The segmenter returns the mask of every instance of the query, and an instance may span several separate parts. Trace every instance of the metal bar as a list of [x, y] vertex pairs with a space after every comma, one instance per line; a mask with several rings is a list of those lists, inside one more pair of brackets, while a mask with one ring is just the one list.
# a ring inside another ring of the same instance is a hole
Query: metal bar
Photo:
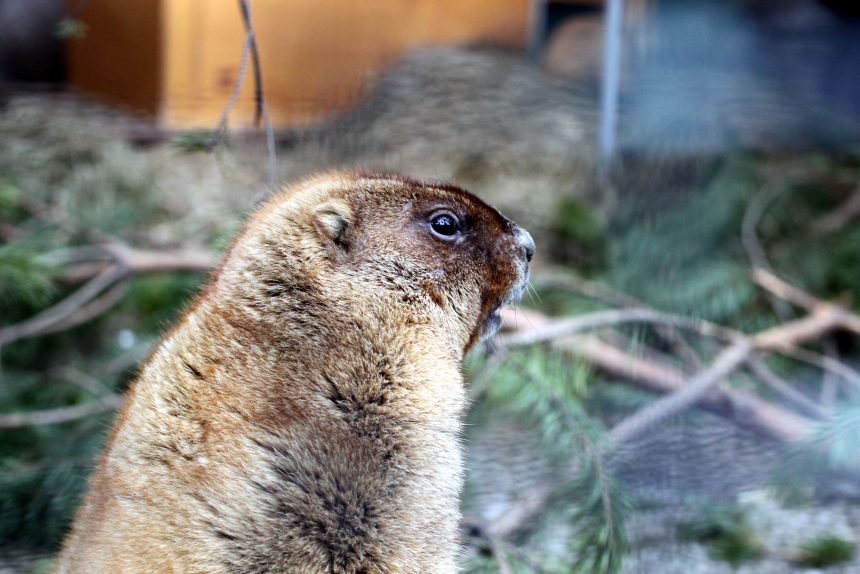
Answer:
[[603, 68], [601, 87], [601, 107], [599, 133], [600, 168], [602, 177], [606, 177], [615, 153], [618, 116], [618, 104], [620, 88], [621, 38], [623, 19], [623, 0], [608, 0], [604, 17]]

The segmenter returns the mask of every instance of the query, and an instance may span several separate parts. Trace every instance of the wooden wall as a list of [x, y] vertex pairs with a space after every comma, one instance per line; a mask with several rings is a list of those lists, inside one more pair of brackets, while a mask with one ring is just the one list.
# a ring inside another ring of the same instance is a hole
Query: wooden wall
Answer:
[[[66, 48], [69, 79], [72, 84], [121, 103], [134, 110], [150, 114], [157, 113], [162, 86], [161, 60], [163, 56], [162, 27], [158, 1], [154, 0], [119, 2], [112, 0], [94, 0], [80, 17], [88, 27], [84, 38], [68, 40]], [[76, 6], [78, 2], [70, 1], [70, 7]]]
[[[526, 44], [530, 0], [272, 0], [252, 0], [253, 20], [260, 48], [264, 85], [272, 116], [278, 126], [312, 121], [354, 102], [372, 75], [412, 47], [431, 44], [485, 41], [520, 47]], [[146, 113], [154, 114], [163, 126], [171, 128], [210, 127], [216, 123], [232, 92], [240, 61], [245, 33], [236, 0], [96, 0], [79, 16], [90, 27], [86, 38], [69, 41], [70, 82], [79, 88], [101, 94]], [[249, 125], [253, 115], [253, 82], [249, 74], [230, 126]]]

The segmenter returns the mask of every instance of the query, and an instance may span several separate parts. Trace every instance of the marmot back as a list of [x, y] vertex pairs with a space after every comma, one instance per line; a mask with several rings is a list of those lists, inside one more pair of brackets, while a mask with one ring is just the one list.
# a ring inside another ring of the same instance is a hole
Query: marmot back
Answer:
[[135, 381], [57, 564], [57, 572], [299, 572], [314, 573], [451, 572], [456, 570], [461, 473], [460, 418], [464, 403], [461, 368], [464, 352], [498, 327], [500, 306], [517, 301], [525, 287], [534, 245], [529, 235], [476, 197], [454, 186], [393, 176], [336, 173], [305, 181], [272, 198], [251, 220], [230, 251], [223, 266], [179, 324], [165, 338]]

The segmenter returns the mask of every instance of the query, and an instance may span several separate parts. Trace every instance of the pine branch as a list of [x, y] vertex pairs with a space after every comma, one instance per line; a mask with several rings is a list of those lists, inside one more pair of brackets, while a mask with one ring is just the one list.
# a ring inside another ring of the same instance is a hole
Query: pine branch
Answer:
[[[854, 329], [855, 315], [842, 307], [824, 303], [759, 270], [759, 276], [773, 293], [784, 299], [791, 298], [796, 302], [803, 301], [810, 311], [809, 315], [748, 336], [719, 326], [705, 328], [710, 335], [719, 333], [733, 342], [719, 354], [712, 364], [688, 381], [684, 375], [670, 367], [644, 363], [645, 369], [672, 393], [634, 413], [610, 431], [609, 441], [601, 445], [601, 455], [610, 454], [644, 430], [698, 403], [716, 408], [721, 414], [742, 412], [747, 424], [755, 419], [758, 427], [776, 437], [796, 442], [810, 436], [810, 421], [769, 404], [756, 397], [735, 391], [715, 389], [715, 385], [729, 376], [752, 357], [755, 351], [776, 351], [795, 348], [801, 343], [818, 337], [836, 328]], [[569, 335], [579, 331], [629, 322], [653, 322], [703, 330], [700, 323], [648, 310], [628, 310], [601, 312], [556, 322], [538, 321], [541, 325], [537, 333], [526, 335], [511, 334], [500, 338], [500, 347], [550, 341], [560, 348], [567, 347], [581, 357], [588, 347]], [[518, 530], [546, 505], [552, 493], [551, 486], [544, 484], [528, 491], [501, 516], [485, 528], [491, 535], [503, 538]], [[642, 373], [631, 367], [631, 361], [642, 361], [604, 344], [602, 352], [590, 354], [599, 367], [614, 363], [616, 371], [624, 371], [635, 380], [643, 381]], [[579, 471], [579, 461], [572, 461], [569, 471], [574, 474]], [[608, 362], [607, 355], [622, 355]]]
[[529, 518], [530, 512], [539, 510], [552, 496], [577, 499], [576, 511], [571, 518], [576, 534], [573, 538], [577, 566], [584, 571], [606, 574], [617, 572], [621, 564], [621, 557], [626, 547], [626, 536], [623, 524], [627, 509], [626, 499], [606, 467], [603, 446], [605, 436], [598, 423], [589, 417], [581, 405], [589, 371], [584, 368], [573, 368], [542, 353], [520, 354], [513, 355], [507, 365], [507, 374], [517, 374], [514, 378], [500, 374], [497, 380], [502, 387], [494, 387], [488, 400], [500, 402], [490, 408], [495, 412], [503, 408], [508, 416], [517, 416], [538, 432], [542, 444], [566, 458], [572, 458], [576, 463], [563, 471], [564, 480], [560, 486], [547, 483], [532, 491], [535, 507], [514, 505], [515, 514], [506, 514], [501, 520], [493, 521], [480, 530], [488, 540], [502, 541], [509, 533], [506, 526], [518, 521], [516, 511]]

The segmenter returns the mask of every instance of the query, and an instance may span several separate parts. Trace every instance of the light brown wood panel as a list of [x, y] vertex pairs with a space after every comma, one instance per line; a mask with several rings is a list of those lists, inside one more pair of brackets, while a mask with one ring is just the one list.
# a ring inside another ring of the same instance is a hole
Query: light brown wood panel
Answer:
[[[526, 41], [529, 0], [297, 0], [253, 0], [253, 19], [261, 55], [264, 85], [272, 116], [278, 126], [310, 121], [352, 104], [362, 91], [369, 77], [410, 48], [422, 45], [476, 41], [487, 41], [522, 47]], [[212, 126], [229, 100], [239, 68], [245, 34], [237, 2], [230, 0], [126, 0], [93, 2], [82, 16], [91, 29], [86, 39], [75, 42], [71, 80], [76, 86], [117, 97], [126, 103], [157, 114], [162, 126], [177, 128]], [[253, 116], [253, 82], [250, 72], [230, 122], [232, 126], [249, 125]], [[128, 66], [128, 53], [158, 58], [156, 78], [150, 73], [135, 80], [136, 66]], [[123, 74], [105, 73], [95, 82], [93, 74], [81, 73], [97, 59], [101, 70], [123, 69]], [[104, 29], [106, 13], [119, 18], [126, 9], [127, 20], [110, 32]], [[121, 49], [104, 51], [109, 37]], [[150, 27], [145, 31], [135, 29], [142, 20]], [[118, 86], [106, 86], [105, 78], [114, 78]], [[115, 39], [117, 33], [124, 34], [120, 42]], [[137, 91], [136, 100], [126, 95]], [[155, 101], [144, 101], [143, 94]], [[156, 21], [156, 32], [150, 29]]]

